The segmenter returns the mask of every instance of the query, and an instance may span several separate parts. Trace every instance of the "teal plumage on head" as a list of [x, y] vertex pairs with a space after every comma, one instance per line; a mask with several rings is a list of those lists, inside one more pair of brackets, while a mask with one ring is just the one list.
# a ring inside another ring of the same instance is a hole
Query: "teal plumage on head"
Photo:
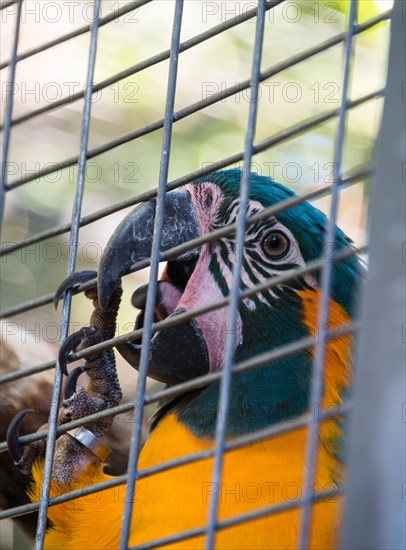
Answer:
[[[328, 219], [322, 212], [306, 201], [298, 205], [277, 214], [278, 218], [297, 236], [305, 263], [322, 258], [325, 233]], [[363, 270], [357, 257], [353, 256], [335, 266], [332, 293], [333, 299], [342, 305], [352, 316], [356, 305], [357, 283]], [[296, 196], [295, 192], [270, 178], [256, 173], [250, 173], [251, 199], [259, 202], [266, 208]], [[215, 172], [196, 180], [196, 184], [201, 184], [210, 181], [219, 186], [232, 201], [239, 196], [242, 171], [239, 168]], [[333, 261], [334, 251], [338, 251], [351, 246], [352, 242], [337, 226], [335, 246], [331, 246], [330, 253], [325, 261]], [[314, 275], [319, 282], [319, 271]]]

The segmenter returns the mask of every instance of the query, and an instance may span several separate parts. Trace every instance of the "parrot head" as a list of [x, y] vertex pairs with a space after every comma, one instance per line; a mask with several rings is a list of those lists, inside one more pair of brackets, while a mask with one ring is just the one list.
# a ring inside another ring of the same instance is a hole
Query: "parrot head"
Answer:
[[[244, 243], [237, 242], [233, 233], [170, 257], [158, 286], [155, 308], [155, 320], [164, 320], [229, 296], [237, 249], [243, 247], [241, 290], [249, 289], [291, 269], [321, 258], [327, 222], [325, 215], [306, 201], [248, 226]], [[238, 312], [237, 328], [234, 337], [234, 358], [236, 363], [317, 333], [318, 298], [320, 294], [320, 272], [300, 276], [285, 283], [241, 300]], [[242, 433], [302, 414], [308, 409], [313, 353], [308, 349], [233, 377], [228, 432], [232, 434]], [[171, 385], [222, 369], [224, 359], [229, 307], [224, 306], [155, 333], [150, 341], [149, 376]], [[212, 173], [166, 195], [161, 247], [162, 252], [236, 222], [240, 206], [239, 192], [242, 171], [235, 169]], [[139, 206], [126, 217], [113, 234], [102, 256], [98, 276], [98, 293], [101, 306], [106, 308], [114, 290], [122, 276], [134, 270], [139, 262], [151, 256], [156, 201], [152, 200]], [[353, 318], [356, 292], [362, 270], [358, 258], [354, 255], [334, 265], [331, 298], [332, 323], [342, 324]], [[213, 435], [218, 401], [218, 384], [213, 384], [185, 396], [180, 407], [178, 398], [169, 404], [198, 435]], [[247, 218], [296, 195], [290, 190], [266, 177], [252, 173], [250, 199], [247, 212]], [[120, 346], [118, 350], [131, 365], [138, 368], [142, 342], [136, 340]], [[146, 285], [133, 294], [133, 304], [142, 311], [136, 322], [136, 329], [142, 327], [147, 291]], [[344, 388], [349, 385], [346, 353], [337, 347], [333, 353], [341, 358], [343, 372], [337, 374], [338, 385]], [[337, 227], [335, 244], [331, 248], [331, 262], [334, 252], [351, 246], [351, 240]]]

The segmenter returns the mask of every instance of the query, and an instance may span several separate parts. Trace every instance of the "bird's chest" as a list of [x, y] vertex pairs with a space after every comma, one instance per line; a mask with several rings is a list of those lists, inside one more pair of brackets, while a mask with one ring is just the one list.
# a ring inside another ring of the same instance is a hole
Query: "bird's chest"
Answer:
[[[219, 487], [212, 483], [213, 467], [213, 458], [208, 458], [172, 468], [160, 473], [144, 477], [138, 482], [135, 498], [131, 546], [191, 529], [202, 528], [207, 524], [210, 500], [214, 493], [219, 497], [219, 522], [249, 512], [280, 505], [288, 507], [281, 512], [220, 530], [216, 539], [216, 548], [245, 549], [297, 548], [300, 519], [299, 511], [295, 505], [303, 495], [305, 436], [303, 429], [295, 431], [226, 453], [222, 481]], [[208, 450], [212, 447], [212, 441], [198, 439], [176, 420], [175, 415], [168, 415], [152, 434], [141, 455], [139, 466], [141, 470], [181, 457]], [[334, 548], [335, 532], [334, 527], [338, 504], [336, 499], [329, 502], [322, 502], [315, 506], [313, 541], [313, 548]], [[321, 491], [332, 487], [330, 476], [331, 460], [320, 450], [317, 480], [314, 490]], [[169, 547], [193, 549], [205, 547], [204, 535], [184, 540]]]

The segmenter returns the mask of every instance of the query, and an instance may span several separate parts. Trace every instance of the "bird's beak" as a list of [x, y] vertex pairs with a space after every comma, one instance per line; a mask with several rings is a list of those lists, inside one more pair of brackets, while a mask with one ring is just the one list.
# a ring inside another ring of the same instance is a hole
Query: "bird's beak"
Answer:
[[[110, 239], [102, 256], [98, 274], [98, 296], [100, 305], [104, 310], [108, 307], [111, 296], [122, 276], [136, 270], [137, 263], [151, 257], [156, 200], [141, 205], [131, 212], [120, 224]], [[192, 319], [167, 329], [156, 332], [151, 339], [148, 375], [167, 384], [173, 384], [205, 374], [209, 371], [209, 356], [205, 339], [196, 320]], [[174, 190], [166, 195], [162, 236], [160, 250], [164, 252], [201, 235], [202, 231], [190, 194], [187, 190]], [[155, 320], [160, 320], [183, 312], [177, 305], [198, 260], [201, 248], [196, 248], [171, 259], [167, 264], [165, 280], [159, 282], [155, 310]], [[141, 351], [141, 342], [137, 340], [117, 347], [121, 354], [134, 368], [138, 369]], [[133, 296], [133, 304], [142, 310], [136, 322], [136, 329], [143, 326], [143, 311], [146, 305], [146, 287], [140, 287]]]
[[[106, 246], [101, 259], [98, 275], [98, 297], [100, 305], [103, 309], [107, 308], [112, 294], [122, 276], [136, 270], [137, 263], [150, 257], [152, 245], [156, 200], [154, 199], [147, 203], [144, 203], [129, 213], [116, 229]], [[176, 190], [166, 194], [164, 221], [160, 249], [162, 253], [173, 247], [186, 242], [201, 235], [201, 230], [189, 192], [185, 190]], [[186, 261], [197, 257], [200, 251], [195, 249], [187, 252], [178, 257], [178, 261]]]

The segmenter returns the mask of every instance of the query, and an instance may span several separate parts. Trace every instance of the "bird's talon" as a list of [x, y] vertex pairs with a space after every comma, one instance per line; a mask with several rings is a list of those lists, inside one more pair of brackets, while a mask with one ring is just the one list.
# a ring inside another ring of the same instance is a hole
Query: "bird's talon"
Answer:
[[98, 343], [99, 339], [97, 337], [94, 342], [92, 337], [98, 333], [94, 327], [90, 326], [91, 327], [83, 327], [79, 330], [67, 337], [61, 346], [58, 355], [58, 362], [60, 367], [65, 375], [68, 376], [67, 364], [69, 360], [71, 352], [74, 352], [78, 350], [80, 345], [83, 344], [82, 348], [83, 347], [87, 347], [93, 343]]
[[77, 381], [80, 375], [86, 371], [90, 370], [90, 367], [83, 366], [79, 366], [72, 371], [69, 375], [66, 381], [64, 392], [64, 399], [65, 401], [71, 398], [75, 394]]
[[[113, 293], [111, 306], [105, 311], [101, 310], [98, 300], [97, 288], [95, 284], [85, 290], [86, 297], [92, 300], [94, 309], [90, 321], [90, 326], [83, 327], [66, 338], [59, 349], [58, 362], [62, 371], [67, 377], [58, 418], [59, 425], [103, 411], [107, 408], [117, 406], [121, 399], [122, 395], [116, 371], [114, 353], [112, 349], [86, 354], [85, 365], [73, 369], [68, 374], [67, 363], [74, 361], [71, 354], [113, 337], [115, 333], [117, 312], [120, 302], [122, 290], [119, 284]], [[94, 457], [95, 453], [91, 456], [82, 443], [70, 435], [63, 434], [56, 440], [52, 479], [58, 483], [70, 483], [78, 473], [84, 469]], [[43, 457], [46, 444], [44, 438], [23, 446], [19, 439], [19, 430], [24, 418], [30, 411], [24, 411], [15, 417], [10, 424], [7, 437], [10, 455], [22, 473], [29, 474], [35, 461]], [[67, 291], [97, 277], [97, 271], [85, 271], [68, 277], [58, 288], [55, 294], [55, 307]], [[99, 444], [111, 426], [112, 418], [104, 418], [93, 422], [89, 426], [89, 431], [93, 433]], [[78, 384], [79, 375], [89, 370], [89, 383], [86, 389]], [[100, 461], [100, 454], [96, 454]], [[45, 429], [45, 425], [39, 429]]]
[[56, 290], [54, 297], [54, 305], [55, 309], [57, 309], [59, 301], [64, 298], [68, 290], [76, 289], [80, 285], [89, 281], [97, 278], [97, 272], [93, 270], [86, 270], [74, 273], [68, 277], [60, 284]]
[[9, 425], [6, 438], [8, 446], [8, 450], [10, 455], [16, 464], [17, 466], [23, 455], [23, 446], [19, 440], [19, 433], [20, 427], [26, 415], [29, 414], [34, 413], [34, 409], [27, 409], [17, 414], [12, 420]]
[[78, 331], [72, 334], [65, 339], [61, 346], [59, 350], [58, 357], [58, 362], [60, 367], [65, 375], [68, 376], [67, 364], [69, 356], [72, 351], [75, 351], [85, 336], [84, 330], [83, 328]]

